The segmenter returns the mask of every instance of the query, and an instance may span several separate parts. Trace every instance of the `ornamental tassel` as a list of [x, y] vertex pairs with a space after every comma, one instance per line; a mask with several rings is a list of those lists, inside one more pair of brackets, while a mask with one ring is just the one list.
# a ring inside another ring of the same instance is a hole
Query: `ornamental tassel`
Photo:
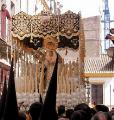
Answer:
[[71, 77], [71, 66], [72, 68], [71, 64], [71, 60], [69, 63], [69, 77]]
[[28, 55], [26, 53], [26, 92], [28, 92], [28, 69], [29, 71], [28, 66]]
[[20, 83], [20, 93], [24, 92], [21, 90], [23, 89], [22, 84], [23, 83], [22, 78], [23, 76], [22, 71], [23, 73], [22, 68], [22, 58], [20, 58], [20, 75], [19, 79]]
[[44, 90], [44, 62], [42, 62], [41, 73], [39, 86], [39, 93], [42, 94], [43, 94]]
[[26, 86], [25, 81], [25, 54], [23, 50], [24, 57], [23, 64], [23, 76], [22, 80], [23, 78], [24, 88], [23, 86], [24, 90], [23, 92], [25, 93]]
[[61, 87], [62, 89], [61, 85], [62, 87], [61, 80], [61, 76], [59, 74], [59, 93], [61, 93]]
[[63, 74], [63, 83], [64, 93], [66, 93], [66, 89], [65, 82], [65, 78]]
[[32, 63], [32, 93], [34, 93], [34, 63]]
[[61, 93], [61, 64], [58, 64], [58, 93]]
[[71, 94], [73, 91], [73, 79], [71, 79]]
[[61, 72], [59, 76], [60, 86], [60, 91], [62, 94], [62, 70], [61, 68]]
[[31, 93], [31, 64], [30, 59], [30, 55], [28, 55], [28, 60], [29, 58], [28, 65], [28, 92]]
[[68, 76], [68, 64], [66, 64], [66, 92], [69, 93], [69, 89]]
[[57, 93], [60, 93], [60, 89], [59, 82], [59, 76], [56, 78], [58, 78], [57, 85]]
[[62, 61], [62, 67], [61, 71], [62, 69], [61, 74], [61, 83], [62, 81], [61, 85], [62, 89], [62, 94], [64, 91], [64, 85], [62, 84], [64, 84], [63, 80], [64, 70], [64, 61]]
[[20, 60], [19, 64], [19, 68], [20, 72], [19, 70], [19, 76], [17, 80], [19, 81], [19, 93], [21, 93], [21, 71], [20, 73], [21, 69], [21, 60]]
[[70, 63], [68, 63], [68, 80], [70, 77]]
[[30, 64], [30, 90], [32, 94], [32, 61]]
[[62, 68], [61, 76], [62, 88], [62, 93], [64, 93], [64, 87], [63, 76], [63, 70]]
[[65, 78], [64, 82], [65, 80], [65, 93], [67, 93], [67, 89], [66, 78]]
[[[25, 84], [24, 75], [25, 77], [24, 68], [24, 59], [22, 58], [21, 57], [22, 61], [22, 74], [21, 79], [23, 84], [22, 85], [22, 92], [26, 91], [25, 90]], [[24, 56], [24, 52], [23, 50], [23, 54]]]
[[25, 52], [25, 93], [27, 93], [27, 54]]
[[65, 73], [65, 65], [64, 63], [63, 70], [63, 83], [64, 87], [63, 85], [64, 89], [64, 93], [66, 93], [66, 86]]
[[67, 93], [67, 82], [66, 84], [67, 78], [67, 67], [65, 63], [64, 65], [64, 70], [65, 74], [64, 72], [65, 82], [65, 93]]
[[11, 38], [11, 57], [10, 55], [11, 59], [10, 57], [11, 61], [13, 57], [13, 42], [14, 38]]
[[35, 59], [35, 65], [36, 69], [35, 74], [36, 78], [35, 76], [35, 92], [38, 92], [38, 80], [37, 82], [38, 78], [38, 61], [37, 63]]
[[66, 77], [65, 81], [66, 87], [66, 95], [68, 92], [68, 84], [67, 83], [68, 79]]
[[[21, 84], [22, 79], [21, 81], [21, 75], [18, 77], [17, 78], [19, 88], [18, 86], [18, 92], [21, 93], [21, 86], [22, 82]], [[20, 69], [21, 67], [21, 62], [20, 64]]]
[[57, 93], [59, 93], [59, 65], [58, 63], [58, 68], [57, 79], [58, 77], [57, 82]]
[[31, 68], [30, 63], [30, 58], [28, 54], [28, 64], [27, 69], [28, 67], [27, 72], [27, 80], [28, 88], [27, 89], [29, 94], [30, 92], [30, 66]]
[[31, 90], [30, 85], [30, 67], [31, 69], [30, 62], [30, 55], [28, 55], [28, 82], [27, 80], [28, 84], [28, 93], [30, 93], [30, 88]]
[[62, 94], [62, 65], [61, 67], [61, 72], [59, 77], [60, 79], [60, 90]]
[[32, 63], [30, 61], [30, 85], [29, 90], [30, 88], [30, 93], [32, 93]]
[[61, 94], [61, 74], [59, 74], [59, 90]]
[[[27, 77], [26, 81], [27, 87], [27, 93], [29, 93], [29, 61], [27, 59]], [[27, 56], [28, 58], [28, 55]]]
[[25, 52], [24, 53], [24, 91], [26, 94], [26, 63]]
[[[16, 56], [15, 47], [14, 49], [14, 57], [13, 55], [14, 59], [14, 68], [16, 71]], [[15, 44], [15, 43], [14, 42], [14, 44]]]
[[[31, 62], [31, 80], [30, 78], [31, 84], [31, 93], [33, 93], [33, 62], [32, 64], [33, 59]], [[32, 57], [32, 56], [31, 55], [31, 57]]]
[[65, 89], [64, 82], [64, 63], [63, 66], [62, 75], [62, 79], [63, 85], [62, 83], [63, 87], [63, 93], [65, 93]]
[[17, 77], [19, 78], [20, 77], [19, 74], [19, 69], [20, 65], [19, 60], [19, 52], [18, 55], [18, 59], [17, 57], [18, 61], [17, 59], [18, 67]]
[[21, 92], [24, 92], [24, 69], [23, 71], [24, 67], [24, 62], [21, 57], [21, 74], [20, 79], [21, 77], [20, 81], [21, 85]]

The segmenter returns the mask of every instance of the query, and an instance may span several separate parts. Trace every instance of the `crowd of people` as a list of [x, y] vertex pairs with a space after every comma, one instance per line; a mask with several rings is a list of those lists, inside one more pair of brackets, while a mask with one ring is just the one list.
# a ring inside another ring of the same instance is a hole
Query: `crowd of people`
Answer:
[[[86, 103], [82, 103], [77, 105], [73, 108], [75, 109], [65, 109], [65, 106], [64, 105], [60, 105], [57, 109], [57, 119], [60, 120], [114, 120], [114, 111], [113, 107], [111, 111], [109, 111], [109, 108], [107, 106], [103, 105], [97, 105], [93, 108], [90, 108]], [[43, 106], [43, 103], [37, 102], [36, 102], [32, 104], [31, 105], [29, 109], [26, 113], [21, 111], [19, 113], [19, 120], [38, 120], [40, 116], [41, 111]]]

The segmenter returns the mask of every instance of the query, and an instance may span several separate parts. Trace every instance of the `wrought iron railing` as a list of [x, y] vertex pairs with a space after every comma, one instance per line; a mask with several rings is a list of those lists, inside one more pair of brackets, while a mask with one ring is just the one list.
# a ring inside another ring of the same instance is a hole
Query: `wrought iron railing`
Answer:
[[[4, 59], [8, 61], [6, 62], [8, 62], [11, 56], [11, 42], [12, 44], [11, 39], [11, 20], [7, 20], [6, 18], [6, 25], [2, 26], [4, 25], [1, 25], [1, 17], [0, 19], [0, 59]], [[1, 30], [1, 29], [5, 29], [5, 31], [3, 34]]]
[[[4, 41], [4, 43], [5, 41], [7, 45], [10, 46], [11, 46], [11, 21], [10, 20], [6, 20], [6, 26], [1, 26], [1, 17], [0, 19], [0, 39]], [[5, 31], [3, 34], [1, 31], [1, 29], [4, 29], [1, 27], [4, 27]]]

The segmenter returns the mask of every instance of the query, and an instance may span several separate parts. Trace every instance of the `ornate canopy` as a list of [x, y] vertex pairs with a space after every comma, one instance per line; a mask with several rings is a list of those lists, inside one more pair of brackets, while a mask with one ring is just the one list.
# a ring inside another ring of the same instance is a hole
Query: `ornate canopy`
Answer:
[[70, 11], [69, 11], [65, 13], [60, 15], [50, 15], [43, 12], [37, 15], [33, 15], [33, 16], [27, 14], [23, 12], [21, 12], [13, 16], [12, 25], [12, 34], [14, 37], [18, 37], [21, 41], [22, 40], [26, 37], [31, 37], [29, 36], [36, 37], [43, 37], [47, 35], [57, 36], [59, 35], [63, 35], [69, 37], [75, 36], [78, 35], [80, 25], [79, 24], [80, 14], [76, 14]]
[[[67, 49], [71, 48], [70, 49], [74, 52], [78, 52], [77, 56], [72, 56], [75, 58], [79, 60], [76, 65], [77, 67], [78, 68], [74, 67], [80, 72], [78, 72], [71, 68], [71, 62], [69, 62], [69, 66], [65, 65], [64, 60], [63, 56], [61, 54], [60, 58], [62, 57], [63, 59], [60, 59], [60, 67], [58, 73], [58, 81], [61, 81], [61, 79], [67, 80], [73, 76], [74, 72], [76, 73], [76, 77], [80, 79], [82, 80], [82, 78], [81, 77], [84, 71], [83, 67], [84, 63], [85, 49], [85, 43], [83, 26], [81, 17], [80, 13], [77, 14], [70, 11], [67, 12], [59, 15], [49, 14], [42, 12], [40, 14], [31, 16], [23, 12], [21, 12], [13, 16], [12, 21], [12, 44], [14, 47], [13, 53], [15, 62], [15, 67], [17, 67], [17, 79], [17, 91], [22, 92], [22, 91], [26, 92], [28, 91], [30, 92], [38, 89], [42, 91], [44, 90], [46, 81], [51, 76], [53, 64], [55, 62], [56, 58], [55, 50], [57, 49], [58, 54], [64, 47], [67, 55]], [[70, 75], [65, 77], [67, 78], [62, 78], [62, 76], [67, 75], [67, 71]], [[49, 74], [49, 75], [45, 74], [46, 69]], [[67, 69], [64, 68], [67, 67]], [[23, 82], [20, 81], [25, 81]], [[77, 76], [78, 73], [78, 77]]]
[[[76, 14], [70, 11], [60, 15], [49, 14], [44, 12], [39, 13], [41, 14], [31, 16], [23, 12], [21, 12], [13, 16], [12, 23], [12, 34], [13, 38], [16, 38], [22, 41], [24, 41], [24, 44], [30, 48], [37, 50], [38, 48], [47, 46], [49, 47], [45, 42], [49, 41], [44, 39], [46, 39], [46, 36], [51, 36], [52, 42], [54, 40], [53, 38], [56, 37], [58, 45], [56, 48], [62, 48], [67, 47], [71, 48], [76, 49], [79, 47], [79, 39], [80, 21], [80, 13]], [[56, 47], [56, 43], [55, 41], [55, 45]]]

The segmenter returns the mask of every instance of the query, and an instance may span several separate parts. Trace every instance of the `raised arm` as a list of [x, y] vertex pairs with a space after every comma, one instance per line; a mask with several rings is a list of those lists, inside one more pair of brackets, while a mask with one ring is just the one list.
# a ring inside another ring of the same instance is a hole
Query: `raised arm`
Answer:
[[7, 9], [6, 11], [6, 15], [7, 19], [11, 20], [11, 17]]

